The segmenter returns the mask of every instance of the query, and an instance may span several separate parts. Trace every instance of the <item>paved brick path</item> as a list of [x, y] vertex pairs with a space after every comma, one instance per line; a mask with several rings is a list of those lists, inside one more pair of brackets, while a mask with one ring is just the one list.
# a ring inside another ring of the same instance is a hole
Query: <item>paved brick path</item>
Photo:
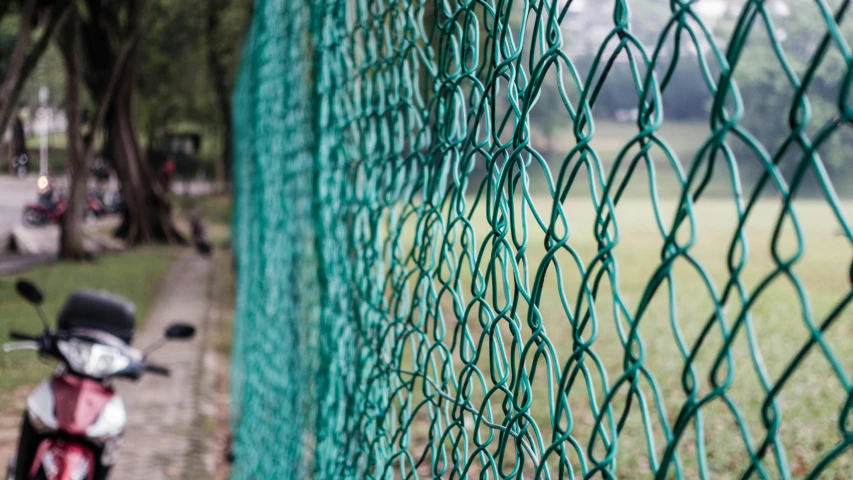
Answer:
[[125, 400], [128, 413], [128, 423], [119, 459], [110, 478], [126, 480], [205, 479], [212, 477], [215, 461], [211, 418], [215, 415], [214, 396], [215, 369], [211, 362], [215, 360], [208, 347], [211, 341], [208, 326], [211, 316], [212, 263], [188, 250], [175, 263], [165, 278], [160, 292], [143, 331], [133, 342], [138, 347], [144, 347], [159, 338], [168, 324], [174, 321], [189, 322], [197, 327], [197, 335], [192, 341], [167, 344], [151, 356], [152, 362], [171, 368], [171, 377], [148, 375], [136, 383], [122, 382], [118, 387]]

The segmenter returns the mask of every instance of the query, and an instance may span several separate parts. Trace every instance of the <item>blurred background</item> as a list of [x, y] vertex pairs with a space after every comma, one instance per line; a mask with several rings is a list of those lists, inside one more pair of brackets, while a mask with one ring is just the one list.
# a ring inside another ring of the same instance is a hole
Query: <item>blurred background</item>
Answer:
[[[541, 212], [547, 219], [560, 202], [567, 209], [580, 264], [594, 265], [603, 246], [594, 235], [601, 213], [589, 198], [619, 189], [620, 242], [615, 249], [624, 271], [611, 288], [622, 292], [628, 312], [639, 308], [662, 255], [663, 225], [672, 225], [688, 193], [697, 197], [691, 259], [704, 267], [704, 278], [686, 264], [675, 269], [681, 294], [646, 302], [646, 365], [658, 375], [658, 404], [672, 423], [684, 401], [684, 345], [693, 345], [712, 328], [700, 329], [715, 305], [735, 316], [751, 290], [764, 289], [750, 308], [749, 335], [728, 346], [741, 365], [751, 365], [732, 396], [743, 412], [717, 403], [707, 408], [713, 479], [738, 475], [753, 441], [721, 442], [727, 431], [752, 431], [759, 440], [768, 432], [763, 409], [769, 388], [822, 321], [835, 314], [822, 355], [805, 356], [780, 408], [795, 421], [776, 434], [790, 455], [775, 458], [797, 477], [808, 475], [831, 447], [853, 440], [838, 422], [852, 395], [845, 374], [853, 368], [852, 323], [843, 310], [850, 292], [850, 233], [845, 216], [853, 204], [853, 130], [849, 129], [850, 51], [838, 42], [816, 64], [812, 62], [831, 24], [835, 38], [853, 39], [853, 26], [842, 0], [767, 0], [747, 36], [737, 30], [751, 3], [745, 0], [700, 0], [690, 3], [689, 29], [673, 29], [673, 3], [656, 0], [559, 0], [561, 52], [572, 61], [545, 70], [524, 120], [527, 201], [515, 196], [512, 208]], [[200, 354], [183, 365], [200, 383], [173, 398], [175, 405], [191, 405], [168, 420], [175, 443], [149, 446], [151, 438], [128, 436], [129, 450], [146, 449], [115, 478], [146, 478], [147, 458], [171, 478], [228, 478], [231, 457], [228, 374], [236, 283], [232, 242], [233, 166], [236, 141], [232, 99], [247, 33], [259, 21], [254, 0], [11, 0], [0, 2], [0, 326], [0, 339], [9, 328], [37, 330], [36, 320], [13, 291], [13, 280], [23, 275], [39, 282], [48, 295], [47, 312], [55, 314], [67, 293], [82, 286], [109, 290], [134, 300], [144, 330], [146, 319], [177, 314], [177, 298], [199, 298], [190, 315], [203, 332], [192, 348]], [[13, 452], [25, 396], [53, 367], [31, 356], [0, 354], [0, 461]], [[391, 3], [421, 32], [452, 18], [445, 2], [343, 2], [351, 16], [341, 21], [355, 43], [358, 20], [375, 14], [377, 30], [391, 23], [379, 7]], [[544, 279], [547, 300], [540, 310], [554, 338], [572, 329], [567, 323], [586, 280], [575, 270]], [[529, 73], [541, 58], [533, 31], [548, 1], [518, 1], [504, 20], [522, 47], [519, 68]], [[626, 347], [615, 299], [598, 301], [602, 325], [598, 350], [606, 371], [625, 372]], [[653, 453], [668, 441], [657, 430], [658, 447], [646, 447], [642, 422], [635, 418], [624, 434], [618, 473], [651, 475]], [[741, 229], [753, 242], [752, 263], [740, 273], [743, 293], [722, 301], [706, 287], [732, 288], [732, 259], [741, 255], [732, 234]], [[583, 169], [562, 198], [553, 189], [560, 170], [578, 158], [582, 142], [602, 166], [601, 173]], [[518, 121], [519, 92], [529, 88], [526, 76], [512, 93], [504, 81], [490, 106], [496, 123]], [[472, 201], [497, 168], [474, 154], [465, 195]], [[661, 90], [653, 127], [640, 108], [649, 66]], [[414, 412], [412, 450], [427, 451], [435, 437], [427, 414]], [[546, 257], [546, 232], [531, 227], [528, 273], [556, 257]], [[760, 287], [786, 254], [798, 255], [807, 240], [808, 248], [797, 258], [796, 281], [779, 280]], [[791, 137], [813, 138], [829, 130], [832, 135], [817, 148], [821, 165], [803, 169], [804, 146]], [[614, 23], [622, 5], [630, 6], [631, 49], [614, 40]], [[142, 399], [128, 408], [138, 427], [165, 423]], [[595, 406], [576, 406], [577, 431], [594, 437]], [[400, 251], [416, 252], [417, 225], [398, 225]], [[829, 470], [835, 478], [853, 478], [853, 457], [847, 450]], [[480, 240], [494, 227], [476, 205], [467, 214]], [[734, 63], [737, 94], [715, 101], [717, 88]], [[727, 149], [708, 153], [727, 121], [749, 134], [727, 136]], [[699, 377], [710, 379], [711, 350], [725, 341], [720, 333], [704, 349]], [[541, 390], [530, 415], [548, 425], [550, 410]], [[637, 139], [652, 132], [659, 141], [646, 150], [655, 160], [643, 159]], [[510, 142], [522, 127], [494, 128], [494, 142]], [[422, 50], [450, 48], [426, 34], [415, 42]], [[574, 351], [566, 333], [555, 349], [565, 361]], [[800, 214], [795, 221], [780, 219], [788, 198]], [[705, 466], [693, 456], [684, 465], [689, 479]], [[444, 299], [448, 318], [473, 323]], [[316, 62], [314, 44], [306, 42], [297, 55]], [[512, 315], [524, 318], [530, 307], [516, 297]], [[808, 77], [808, 105], [798, 105], [802, 78]], [[565, 106], [587, 102], [587, 121]], [[433, 98], [432, 83], [422, 80], [423, 99]], [[470, 287], [478, 272], [465, 272], [460, 281]], [[798, 179], [794, 196], [779, 186]], [[757, 197], [747, 222], [742, 205]], [[608, 379], [589, 386], [601, 396]], [[316, 79], [306, 73], [303, 79], [313, 92]], [[266, 92], [255, 87], [261, 112]], [[353, 73], [364, 58], [353, 53]], [[243, 193], [268, 180], [259, 176]], [[771, 162], [779, 177], [766, 179]], [[838, 24], [827, 21], [827, 12], [838, 14]], [[441, 124], [432, 111], [424, 122]], [[420, 153], [412, 141], [405, 155]], [[562, 252], [564, 266], [577, 260]], [[687, 172], [705, 181], [686, 181]], [[425, 463], [414, 470], [428, 476]], [[370, 183], [352, 183], [354, 191]]]

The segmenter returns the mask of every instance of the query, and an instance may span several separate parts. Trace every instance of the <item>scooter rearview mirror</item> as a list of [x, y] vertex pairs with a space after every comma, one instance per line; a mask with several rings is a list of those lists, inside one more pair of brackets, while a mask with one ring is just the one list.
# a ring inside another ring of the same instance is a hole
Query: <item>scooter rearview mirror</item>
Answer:
[[187, 339], [192, 338], [195, 334], [195, 326], [185, 323], [174, 323], [165, 330], [165, 338], [172, 340], [183, 339]]
[[45, 331], [49, 331], [49, 323], [41, 305], [45, 297], [39, 287], [32, 282], [25, 279], [19, 279], [16, 283], [16, 289], [19, 295], [35, 306]]
[[154, 343], [145, 349], [143, 351], [146, 357], [148, 355], [162, 346], [169, 340], [189, 339], [194, 336], [196, 330], [194, 326], [186, 323], [174, 323], [167, 327], [164, 333], [164, 337]]
[[16, 284], [16, 289], [19, 295], [34, 305], [39, 305], [43, 302], [44, 296], [40, 289], [33, 283], [24, 279], [19, 279]]

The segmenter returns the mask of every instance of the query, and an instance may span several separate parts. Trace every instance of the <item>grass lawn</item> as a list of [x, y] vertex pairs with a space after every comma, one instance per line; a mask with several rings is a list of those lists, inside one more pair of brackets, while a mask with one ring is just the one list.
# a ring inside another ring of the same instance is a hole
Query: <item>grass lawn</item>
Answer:
[[[165, 247], [152, 247], [133, 250], [120, 254], [104, 256], [91, 263], [76, 263], [62, 262], [37, 268], [20, 275], [0, 277], [0, 340], [6, 341], [10, 329], [37, 334], [40, 330], [40, 323], [35, 310], [15, 293], [14, 284], [19, 276], [35, 281], [42, 289], [46, 298], [44, 307], [49, 318], [54, 319], [68, 294], [78, 288], [103, 289], [128, 298], [136, 304], [138, 328], [143, 324], [161, 280], [174, 259], [174, 252]], [[46, 376], [55, 362], [41, 360], [31, 351], [0, 354], [0, 397], [20, 386], [38, 381]]]
[[[650, 478], [652, 465], [660, 461], [666, 441], [665, 429], [670, 431], [689, 396], [684, 388], [685, 351], [699, 351], [692, 363], [698, 399], [710, 393], [713, 363], [722, 346], [723, 330], [730, 331], [742, 310], [742, 302], [735, 294], [721, 307], [721, 320], [711, 322], [707, 338], [697, 350], [696, 342], [714, 312], [712, 297], [720, 295], [730, 277], [726, 259], [736, 225], [735, 201], [725, 196], [700, 200], [695, 206], [693, 230], [695, 241], [689, 249], [694, 265], [683, 258], [674, 263], [672, 296], [666, 283], [655, 292], [642, 315], [637, 314], [642, 295], [660, 261], [663, 238], [655, 219], [659, 214], [665, 228], [669, 228], [678, 202], [664, 198], [655, 212], [644, 188], [638, 188], [614, 209], [618, 236], [613, 253], [617, 266], [614, 276], [604, 275], [599, 294], [592, 300], [584, 294], [581, 269], [588, 270], [600, 248], [593, 234], [597, 217], [590, 200], [582, 195], [572, 195], [562, 204], [575, 256], [563, 249], [553, 255], [561, 270], [550, 267], [545, 275], [538, 309], [550, 353], [534, 358], [532, 351], [524, 361], [529, 376], [537, 365], [529, 385], [531, 419], [541, 445], [535, 447], [539, 455], [554, 442], [554, 424], [569, 430], [571, 437], [562, 443], [577, 478], [594, 457], [604, 456], [600, 435], [593, 439], [596, 415], [605, 404], [605, 392], [615, 392], [604, 422], [609, 439], [630, 398], [632, 404], [619, 431], [614, 461], [617, 478]], [[515, 213], [527, 215], [527, 236], [516, 226], [516, 244], [508, 235], [509, 251], [485, 240], [491, 229], [482, 203], [470, 217], [476, 241], [468, 241], [467, 254], [504, 257], [495, 277], [487, 276], [488, 264], [472, 265], [463, 253], [461, 224], [450, 234], [437, 223], [431, 223], [434, 244], [445, 237], [444, 262], [439, 270], [438, 248], [424, 252], [433, 277], [417, 286], [419, 267], [410, 259], [404, 263], [408, 299], [432, 297], [429, 304], [440, 306], [441, 322], [423, 304], [400, 302], [409, 331], [422, 333], [390, 341], [403, 358], [394, 385], [413, 380], [407, 372], [421, 371], [434, 380], [442, 363], [441, 347], [427, 352], [425, 347], [443, 344], [449, 355], [446, 395], [467, 397], [472, 408], [488, 405], [494, 423], [505, 421], [506, 392], [495, 390], [486, 403], [483, 398], [498, 384], [489, 368], [520, 363], [519, 345], [531, 345], [530, 295], [537, 271], [546, 257], [545, 234], [532, 216], [532, 206], [547, 223], [552, 201], [536, 196], [528, 206], [515, 205]], [[838, 233], [838, 223], [823, 200], [805, 199], [794, 203], [806, 251], [791, 268], [809, 301], [802, 303], [791, 280], [781, 275], [759, 295], [732, 344], [726, 366], [731, 366], [725, 397], [716, 397], [701, 408], [701, 422], [691, 419], [676, 450], [682, 479], [699, 478], [699, 461], [706, 462], [710, 478], [739, 478], [748, 464], [747, 443], [756, 448], [769, 433], [762, 414], [768, 385], [774, 385], [810, 336], [803, 312], [819, 324], [850, 290], [849, 269], [853, 255], [849, 241]], [[847, 376], [853, 369], [853, 319], [848, 310], [825, 332], [826, 350], [812, 347], [775, 398], [779, 416], [778, 449], [768, 452], [761, 464], [768, 478], [782, 478], [776, 465], [781, 463], [800, 479], [841, 439], [838, 421], [848, 394], [825, 354], [829, 351]], [[454, 413], [446, 401], [439, 411], [421, 403], [431, 388], [415, 377], [409, 404], [401, 391], [394, 398], [393, 424], [412, 417], [408, 451], [415, 457], [428, 453], [418, 473], [429, 476], [430, 436], [443, 433]], [[776, 266], [769, 247], [781, 205], [771, 196], [759, 203], [746, 224], [747, 257], [740, 277], [744, 295], [753, 296], [759, 284]], [[174, 198], [184, 212], [196, 207], [211, 225], [226, 226], [231, 213], [227, 197]], [[576, 348], [576, 337], [591, 343], [581, 362], [581, 374], [564, 396], [555, 388]], [[626, 360], [625, 338], [634, 320], [642, 346], [631, 347], [644, 369], [633, 391], [621, 380], [633, 363]], [[853, 479], [853, 451], [838, 456], [821, 478]], [[467, 355], [479, 354], [474, 363], [484, 380], [464, 388], [448, 378], [461, 378]], [[478, 415], [468, 411], [461, 415], [468, 455], [476, 450], [474, 426]], [[417, 231], [413, 215], [402, 227], [401, 256], [412, 251]], [[782, 231], [778, 250], [782, 256], [790, 255], [797, 244], [789, 224]], [[479, 308], [471, 292], [475, 274], [487, 285], [483, 299], [491, 308]], [[494, 307], [515, 305], [508, 318], [494, 321]], [[630, 316], [614, 314], [614, 290]], [[475, 479], [483, 466], [475, 456], [467, 474]], [[216, 342], [221, 353], [228, 350], [230, 336], [223, 334]], [[441, 280], [459, 277], [458, 287], [442, 290]], [[553, 455], [545, 460], [555, 478], [559, 468]], [[570, 412], [556, 415], [556, 407], [563, 399]], [[463, 354], [459, 339], [467, 334], [471, 341]], [[581, 328], [579, 319], [589, 310], [594, 316]], [[480, 322], [492, 322], [499, 334], [491, 334]], [[448, 453], [453, 450], [449, 442], [432, 444]], [[520, 242], [524, 242], [523, 262], [509, 257], [521, 254]], [[504, 459], [504, 473], [509, 471], [513, 456]], [[853, 201], [844, 201], [844, 211], [853, 211]], [[479, 434], [483, 437], [491, 430], [481, 424]], [[529, 459], [524, 474], [533, 478]], [[497, 437], [486, 449], [495, 453]], [[685, 242], [689, 232], [686, 228], [678, 237]], [[647, 417], [636, 402], [645, 401]], [[702, 265], [708, 285], [695, 265]], [[511, 438], [506, 450], [514, 451]]]
[[[603, 277], [598, 296], [587, 296], [581, 271], [589, 269], [600, 249], [593, 234], [597, 217], [589, 199], [569, 197], [562, 207], [568, 225], [570, 249], [557, 250], [544, 278], [537, 317], [530, 309], [536, 274], [546, 257], [545, 234], [533, 218], [533, 207], [547, 223], [551, 199], [535, 198], [529, 206], [514, 205], [516, 215], [525, 214], [529, 232], [524, 236], [520, 215], [506, 237], [508, 248], [486, 239], [491, 230], [482, 205], [472, 214], [467, 249], [462, 246], [462, 223], [447, 231], [448, 209], [440, 213], [446, 223], [414, 226], [415, 215], [403, 228], [400, 256], [410, 252], [417, 234], [446, 240], [445, 248], [418, 250], [432, 275], [418, 285], [420, 267], [410, 258], [394, 279], [409, 287], [399, 307], [413, 309], [402, 321], [411, 329], [405, 340], [390, 341], [403, 356], [401, 370], [425, 372], [435, 380], [447, 354], [451, 359], [442, 375], [449, 398], [467, 398], [475, 410], [487, 404], [494, 424], [505, 422], [510, 394], [495, 387], [501, 375], [516, 379], [521, 347], [531, 347], [524, 361], [531, 383], [505, 387], [527, 390], [532, 421], [527, 428], [538, 455], [554, 443], [561, 445], [577, 477], [594, 457], [605, 457], [601, 436], [592, 432], [608, 392], [613, 395], [603, 423], [607, 437], [612, 440], [629, 399], [631, 403], [619, 432], [614, 461], [617, 478], [650, 478], [651, 466], [660, 461], [670, 431], [686, 401], [709, 395], [714, 362], [726, 336], [744, 308], [738, 293], [733, 291], [713, 321], [715, 298], [719, 298], [730, 276], [726, 259], [736, 224], [735, 201], [722, 199], [700, 200], [695, 207], [693, 226], [680, 229], [678, 238], [685, 243], [692, 229], [691, 261], [683, 257], [674, 263], [671, 291], [666, 282], [655, 291], [642, 315], [638, 310], [643, 294], [660, 262], [663, 239], [654, 217], [659, 214], [668, 230], [678, 202], [663, 199], [656, 213], [648, 198], [629, 198], [615, 207], [616, 228], [608, 229], [617, 240], [612, 254], [618, 268]], [[769, 248], [781, 205], [774, 198], [760, 202], [746, 224], [747, 254], [740, 281], [744, 296], [756, 297], [743, 328], [739, 329], [717, 379], [725, 384], [726, 397], [712, 398], [688, 424], [676, 451], [682, 478], [698, 478], [699, 461], [706, 462], [711, 478], [739, 478], [749, 464], [746, 444], [758, 447], [770, 431], [762, 418], [768, 388], [776, 384], [788, 365], [797, 365], [774, 402], [780, 419], [776, 449], [771, 449], [760, 464], [768, 478], [781, 478], [776, 462], [789, 467], [795, 478], [801, 478], [844, 437], [839, 427], [841, 412], [850, 394], [827, 358], [830, 354], [848, 379], [853, 369], [853, 319], [848, 308], [825, 333], [825, 349], [813, 345], [801, 362], [792, 360], [810, 337], [806, 316], [818, 325], [851, 289], [850, 270], [853, 251], [829, 208], [821, 200], [798, 200], [795, 205], [806, 251], [792, 267], [797, 283], [782, 275], [756, 296], [758, 286], [776, 267]], [[404, 404], [405, 394], [394, 396], [401, 424], [410, 415], [415, 418], [409, 450], [417, 459], [429, 445], [430, 432], [440, 436], [446, 427], [457, 436], [463, 428], [450, 425], [452, 406], [414, 408]], [[501, 433], [482, 424], [475, 434], [476, 414], [467, 411], [462, 415], [468, 456], [477, 449], [474, 439]], [[820, 478], [853, 479], [853, 451], [847, 449]], [[797, 243], [789, 223], [782, 230], [778, 251], [784, 259], [792, 255]], [[688, 395], [683, 382], [687, 355], [694, 350], [695, 396]], [[483, 375], [464, 388], [458, 383], [465, 366], [464, 357]], [[566, 364], [580, 373], [566, 394], [557, 388]], [[546, 341], [537, 357], [531, 331], [541, 321]], [[421, 377], [415, 379], [412, 406], [424, 401], [426, 388]], [[641, 341], [630, 346], [634, 359], [626, 353], [626, 338], [633, 323]], [[640, 365], [634, 389], [620, 379]], [[476, 301], [472, 282], [476, 275], [486, 306]], [[564, 441], [554, 441], [555, 424], [571, 434]], [[467, 474], [475, 477], [484, 466], [476, 456]], [[553, 476], [559, 472], [556, 453], [546, 459]], [[589, 343], [586, 355], [577, 358], [578, 340]], [[500, 258], [492, 277], [487, 263], [493, 254]], [[449, 454], [453, 449], [449, 440], [432, 445]], [[707, 325], [709, 334], [699, 348], [695, 343]], [[514, 455], [504, 459], [504, 473], [510, 472]], [[485, 258], [479, 266], [462, 253]], [[419, 473], [429, 473], [430, 452]], [[434, 305], [438, 304], [443, 321], [434, 318]], [[496, 453], [497, 435], [486, 449]], [[403, 372], [395, 385], [413, 378]], [[853, 212], [853, 202], [845, 202], [844, 211]], [[495, 315], [500, 308], [508, 313], [503, 319]], [[528, 458], [524, 472], [534, 472]], [[808, 299], [801, 302], [797, 284]], [[646, 416], [637, 402], [646, 403]], [[431, 426], [430, 417], [443, 419]], [[514, 451], [512, 437], [506, 450]], [[467, 336], [464, 352], [459, 343]], [[440, 343], [446, 348], [426, 349]], [[602, 270], [597, 262], [591, 272]]]
[[[594, 131], [589, 146], [600, 161], [606, 176], [616, 171], [614, 189], [622, 183], [628, 171], [628, 166], [640, 151], [640, 145], [632, 142], [639, 132], [636, 125], [628, 122], [596, 121]], [[557, 183], [561, 166], [565, 164], [576, 165], [580, 155], [575, 151], [571, 162], [565, 163], [568, 156], [578, 145], [573, 133], [568, 129], [562, 132], [551, 132], [550, 136], [532, 135], [530, 146], [544, 159], [545, 166], [533, 156], [525, 154], [522, 158], [526, 161], [525, 170], [531, 186], [530, 192], [548, 192], [547, 176], [551, 176], [551, 182]], [[702, 146], [712, 134], [706, 122], [694, 121], [664, 123], [656, 132], [657, 139], [664, 144], [677, 161], [685, 177], [689, 172], [688, 166], [693, 164]], [[656, 142], [648, 151], [654, 162], [656, 188], [660, 196], [679, 196], [683, 186], [670, 159]], [[712, 180], [702, 194], [706, 197], [732, 198], [732, 191], [728, 168], [723, 161], [717, 161], [715, 167]], [[639, 161], [622, 195], [628, 197], [639, 197], [648, 196], [649, 186], [649, 174], [645, 162]], [[567, 195], [579, 198], [590, 198], [589, 171], [581, 167]], [[486, 158], [478, 153], [474, 158], [474, 168], [468, 179], [470, 188], [480, 185], [486, 175]], [[757, 160], [744, 156], [738, 166], [744, 187], [757, 176]], [[840, 195], [853, 195], [853, 187], [844, 181], [836, 181], [836, 187]], [[498, 156], [493, 160], [500, 164], [507, 161], [507, 156]], [[614, 168], [615, 161], [622, 154], [619, 168]], [[519, 166], [515, 164], [511, 174], [517, 174]], [[596, 185], [610, 177], [594, 180]], [[629, 144], [633, 146], [623, 153], [623, 148]], [[707, 152], [702, 156], [707, 161]], [[704, 168], [698, 172], [704, 174]]]
[[178, 208], [187, 213], [191, 213], [195, 210], [208, 222], [230, 226], [232, 203], [230, 195], [222, 194], [199, 196], [191, 196], [171, 194], [170, 201]]
[[[616, 171], [614, 188], [620, 185], [627, 173], [628, 165], [640, 151], [639, 145], [632, 142], [639, 133], [638, 127], [632, 122], [595, 121], [594, 134], [590, 140], [589, 145], [601, 163], [607, 176]], [[679, 122], [665, 122], [656, 132], [656, 137], [673, 154], [685, 176], [689, 174], [689, 167], [694, 164], [703, 144], [712, 136], [707, 121], [683, 121]], [[548, 137], [534, 134], [530, 144], [545, 160], [548, 165], [547, 171], [556, 183], [560, 168], [571, 151], [578, 146], [572, 131], [553, 133]], [[656, 142], [648, 151], [654, 162], [656, 188], [661, 196], [679, 196], [683, 186], [676, 173], [671, 160]], [[715, 166], [712, 180], [703, 193], [703, 197], [731, 198], [732, 192], [729, 169], [720, 155]], [[741, 149], [739, 144], [734, 143], [738, 164], [738, 174], [745, 189], [755, 181], [759, 173], [764, 171], [757, 158]], [[648, 195], [649, 185], [647, 167], [641, 160], [632, 174], [623, 195], [627, 197], [640, 197]], [[547, 192], [546, 169], [538, 161], [526, 156], [526, 169], [533, 192]], [[570, 197], [586, 198], [590, 196], [588, 173], [586, 169], [581, 169], [569, 192]], [[840, 196], [853, 196], [853, 184], [848, 176], [834, 175], [834, 187]], [[485, 174], [485, 158], [479, 154], [475, 159], [474, 173], [469, 178], [470, 185], [479, 185]], [[813, 196], [818, 193], [813, 177], [809, 173], [801, 191]], [[704, 175], [708, 157], [707, 150], [703, 155], [699, 173]], [[616, 159], [623, 154], [619, 169], [613, 169]], [[569, 165], [576, 165], [579, 155], [575, 152]], [[770, 195], [776, 193], [768, 188], [763, 193]], [[622, 149], [630, 143], [631, 147], [622, 154]], [[505, 157], [498, 157], [497, 162], [507, 161]]]
[[[710, 137], [711, 131], [706, 121], [685, 121], [681, 122], [665, 122], [656, 133], [682, 161], [686, 163], [697, 153], [702, 143]], [[595, 124], [594, 134], [590, 142], [591, 147], [605, 163], [610, 163], [619, 153], [622, 148], [638, 135], [639, 130], [635, 123], [629, 122], [618, 122], [607, 120], [597, 120]], [[558, 147], [559, 150], [567, 152], [576, 144], [572, 133], [568, 131], [551, 142], [552, 148]]]

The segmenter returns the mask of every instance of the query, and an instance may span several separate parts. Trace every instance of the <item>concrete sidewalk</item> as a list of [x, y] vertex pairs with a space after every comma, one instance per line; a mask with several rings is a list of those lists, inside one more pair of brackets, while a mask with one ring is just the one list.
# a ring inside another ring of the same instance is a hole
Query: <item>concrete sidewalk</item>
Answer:
[[[0, 238], [0, 275], [6, 275], [30, 269], [45, 264], [52, 263], [58, 260], [60, 232], [59, 225], [52, 224], [39, 227], [25, 227], [21, 225], [13, 226], [8, 238]], [[120, 217], [116, 215], [109, 215], [105, 217], [84, 223], [84, 244], [88, 251], [98, 254], [120, 251], [127, 247], [122, 240], [113, 237], [111, 233], [119, 227]], [[18, 253], [12, 254], [2, 253], [14, 239]]]
[[213, 307], [213, 265], [210, 259], [202, 257], [188, 249], [177, 260], [165, 278], [144, 329], [134, 340], [134, 345], [141, 349], [161, 337], [164, 329], [174, 321], [189, 322], [197, 327], [197, 335], [192, 341], [169, 343], [151, 355], [151, 362], [171, 369], [171, 377], [148, 375], [136, 383], [122, 382], [117, 386], [125, 401], [128, 414], [128, 423], [117, 464], [110, 477], [125, 480], [212, 479], [216, 456], [212, 426], [216, 410], [214, 395], [216, 377], [215, 358], [211, 346]]

